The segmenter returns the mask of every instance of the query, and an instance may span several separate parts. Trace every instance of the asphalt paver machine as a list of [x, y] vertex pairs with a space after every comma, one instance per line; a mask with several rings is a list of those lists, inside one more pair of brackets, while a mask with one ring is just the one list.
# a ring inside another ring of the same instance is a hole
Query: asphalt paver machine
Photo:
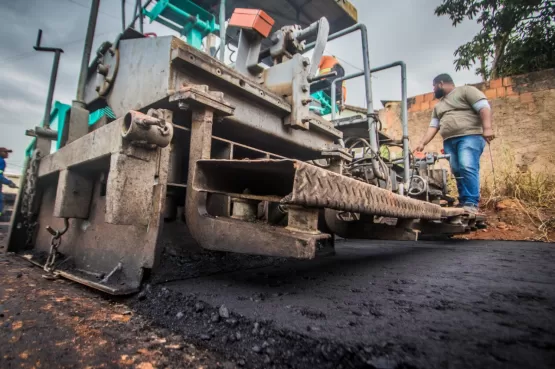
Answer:
[[[135, 293], [145, 278], [177, 270], [210, 269], [211, 257], [189, 258], [187, 262], [170, 262], [177, 253], [241, 255], [311, 259], [333, 252], [335, 237], [376, 239], [415, 240], [419, 236], [450, 236], [471, 231], [484, 220], [449, 205], [444, 172], [432, 168], [438, 155], [416, 160], [411, 156], [408, 144], [405, 65], [401, 62], [374, 69], [370, 68], [366, 26], [357, 22], [356, 10], [347, 0], [307, 1], [210, 1], [162, 0], [144, 5], [138, 2], [134, 23], [141, 25], [124, 30], [115, 42], [104, 42], [89, 62], [99, 0], [93, 0], [77, 94], [58, 133], [47, 127], [37, 128], [11, 228], [8, 248], [51, 272], [112, 294]], [[325, 50], [326, 43], [352, 33], [358, 33], [364, 71], [335, 79], [333, 83], [360, 77], [365, 85], [366, 113], [347, 119], [338, 116], [334, 107], [330, 118], [315, 111], [314, 85], [324, 78], [318, 74], [318, 63]], [[396, 140], [381, 133], [372, 98], [371, 73], [381, 69], [400, 66], [403, 80], [403, 138]], [[186, 37], [145, 35], [142, 31], [143, 16], [166, 25]], [[383, 144], [402, 148], [403, 156], [395, 161], [382, 156], [379, 149]], [[236, 60], [228, 66], [223, 61], [225, 43], [233, 44]], [[110, 115], [90, 125], [90, 112], [111, 111]], [[58, 140], [59, 149], [51, 154], [52, 140]]]

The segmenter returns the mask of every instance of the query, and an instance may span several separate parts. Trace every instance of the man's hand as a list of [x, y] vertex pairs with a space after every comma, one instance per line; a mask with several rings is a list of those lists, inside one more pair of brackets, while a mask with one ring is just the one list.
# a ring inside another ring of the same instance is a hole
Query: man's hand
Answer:
[[416, 147], [413, 152], [423, 152], [426, 145], [421, 142], [422, 143], [419, 143]]
[[484, 129], [483, 134], [484, 139], [485, 139], [488, 144], [493, 140], [495, 139], [495, 135], [493, 131], [493, 129], [489, 128], [488, 129]]
[[18, 188], [18, 187], [15, 183], [11, 182], [11, 183], [7, 185], [11, 188]]
[[423, 152], [425, 147], [435, 136], [439, 130], [439, 128], [430, 126], [427, 130], [426, 134], [422, 138], [416, 147], [414, 151], [415, 152]]

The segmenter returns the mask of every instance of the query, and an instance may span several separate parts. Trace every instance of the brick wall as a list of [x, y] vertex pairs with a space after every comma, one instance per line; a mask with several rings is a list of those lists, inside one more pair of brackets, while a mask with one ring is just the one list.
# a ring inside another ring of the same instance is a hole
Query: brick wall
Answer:
[[[533, 171], [555, 174], [555, 68], [539, 72], [499, 79], [473, 85], [485, 93], [492, 107], [494, 129], [496, 137], [491, 146], [496, 167], [511, 163], [524, 171], [529, 169]], [[432, 109], [437, 103], [432, 92], [408, 99], [409, 117], [409, 132], [413, 148], [426, 130], [430, 121]], [[401, 138], [400, 109], [399, 102], [386, 103], [380, 114], [385, 131], [397, 138]], [[491, 166], [487, 148], [482, 158], [482, 180], [490, 178]], [[439, 135], [427, 146], [426, 151], [439, 151], [442, 147], [442, 141]]]

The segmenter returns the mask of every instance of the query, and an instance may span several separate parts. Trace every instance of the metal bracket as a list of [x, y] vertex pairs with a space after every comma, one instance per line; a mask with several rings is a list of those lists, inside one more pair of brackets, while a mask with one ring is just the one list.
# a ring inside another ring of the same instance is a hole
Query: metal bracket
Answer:
[[337, 158], [343, 160], [347, 162], [351, 162], [353, 160], [353, 156], [350, 154], [348, 149], [344, 148], [334, 148], [336, 149], [331, 149], [322, 151], [322, 156], [327, 157]]
[[172, 95], [169, 100], [171, 102], [177, 102], [180, 109], [185, 110], [195, 107], [207, 107], [213, 110], [216, 115], [223, 116], [229, 116], [233, 115], [235, 108], [226, 101], [224, 99], [223, 93], [220, 92], [210, 91], [207, 85], [184, 85], [184, 87]]

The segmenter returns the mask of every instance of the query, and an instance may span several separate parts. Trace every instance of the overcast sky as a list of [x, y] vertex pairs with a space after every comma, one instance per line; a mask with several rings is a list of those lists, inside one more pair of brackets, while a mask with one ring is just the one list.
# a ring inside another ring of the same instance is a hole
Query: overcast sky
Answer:
[[[43, 46], [63, 48], [54, 99], [69, 104], [75, 96], [77, 81], [91, 0], [23, 0], [13, 1], [1, 0], [0, 11], [3, 16], [0, 28], [0, 145], [15, 150], [8, 161], [8, 172], [20, 172], [23, 161], [25, 148], [30, 140], [23, 132], [41, 123], [53, 58], [53, 53], [39, 52], [33, 50], [39, 27], [43, 30]], [[441, 0], [351, 0], [358, 9], [359, 21], [366, 24], [369, 31], [370, 63], [374, 67], [398, 60], [406, 61], [408, 68], [408, 91], [411, 96], [431, 91], [431, 81], [438, 73], [451, 73], [457, 84], [478, 82], [479, 78], [471, 71], [454, 72], [453, 52], [461, 44], [471, 39], [479, 28], [474, 22], [466, 22], [456, 28], [452, 27], [448, 18], [438, 18], [432, 13]], [[120, 0], [102, 0], [95, 37], [94, 51], [103, 40], [113, 41], [121, 29]], [[327, 44], [327, 51], [341, 58], [347, 73], [353, 73], [362, 67], [362, 57], [358, 33]], [[400, 71], [396, 69], [375, 74], [372, 80], [375, 108], [381, 107], [380, 100], [400, 100]], [[348, 104], [363, 106], [364, 102], [362, 80], [348, 81]], [[158, 25], [145, 25], [145, 32], [153, 31], [160, 35], [172, 33]], [[134, 0], [127, 0], [128, 20], [133, 10]]]

